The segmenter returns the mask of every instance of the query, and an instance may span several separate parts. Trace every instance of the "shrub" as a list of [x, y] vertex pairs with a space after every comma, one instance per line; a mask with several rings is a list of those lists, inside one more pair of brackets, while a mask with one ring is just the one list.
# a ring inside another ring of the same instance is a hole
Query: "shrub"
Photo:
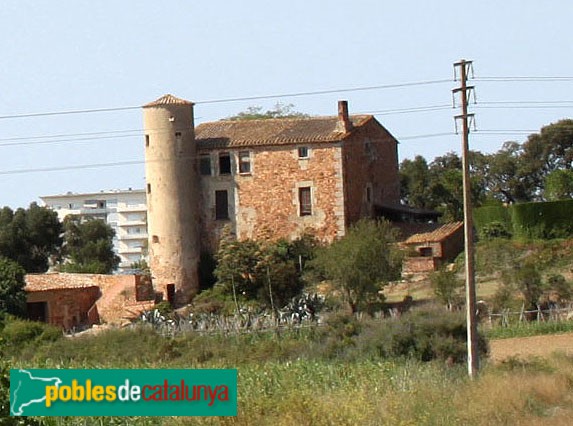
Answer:
[[473, 214], [475, 226], [481, 236], [483, 229], [492, 223], [497, 223], [501, 224], [503, 228], [509, 231], [512, 229], [511, 217], [508, 208], [501, 205], [495, 205], [491, 206], [486, 206], [475, 209]]
[[540, 274], [536, 266], [531, 262], [527, 262], [515, 270], [513, 278], [516, 285], [523, 295], [526, 305], [530, 308], [535, 308], [543, 292], [543, 288]]
[[49, 342], [54, 341], [62, 337], [62, 331], [60, 328], [44, 323], [19, 319], [13, 318], [8, 318], [5, 322], [5, 326], [1, 332], [0, 337], [9, 345], [17, 346], [32, 343]]
[[570, 236], [573, 232], [573, 217], [570, 213], [573, 208], [573, 200], [558, 201], [539, 203], [524, 203], [511, 206], [511, 218], [513, 225], [514, 235], [524, 238], [538, 238], [543, 239], [562, 238]]
[[449, 271], [444, 270], [435, 272], [430, 275], [430, 280], [435, 294], [439, 301], [443, 303], [450, 310], [452, 309], [453, 305], [460, 300], [460, 290], [464, 285], [463, 281], [457, 278], [455, 270]]
[[567, 301], [571, 299], [573, 290], [571, 284], [572, 283], [567, 282], [564, 276], [560, 274], [554, 274], [547, 277], [547, 285], [548, 289], [556, 294], [560, 301]]
[[354, 315], [350, 315], [345, 313], [336, 313], [327, 319], [325, 328], [321, 331], [321, 335], [324, 340], [324, 350], [323, 355], [327, 358], [336, 358], [342, 354], [351, 346], [355, 345], [354, 338], [359, 335], [362, 329], [361, 324]]
[[25, 271], [18, 263], [0, 256], [0, 314], [5, 313], [16, 315], [24, 315], [26, 308], [26, 294], [24, 290], [25, 283], [24, 279]]
[[498, 238], [502, 238], [509, 239], [512, 237], [512, 234], [507, 225], [508, 224], [497, 221], [492, 221], [482, 226], [479, 230], [479, 234], [480, 238], [487, 240]]
[[[444, 314], [443, 310], [429, 309], [412, 311], [395, 320], [369, 323], [368, 327], [357, 338], [357, 347], [360, 351], [385, 358], [404, 357], [412, 358], [422, 361], [430, 361], [435, 359], [448, 360], [458, 363], [466, 361], [467, 355], [467, 334], [464, 316], [460, 313], [450, 313]], [[481, 355], [486, 355], [488, 351], [488, 346], [484, 337], [479, 334], [479, 351]]]
[[402, 254], [394, 245], [396, 233], [394, 228], [386, 221], [374, 222], [376, 221], [361, 220], [352, 226], [347, 234], [341, 239], [318, 251], [316, 258], [312, 261], [312, 265], [323, 277], [332, 281], [346, 299], [353, 313], [360, 310], [371, 302], [375, 302], [380, 291], [384, 285], [400, 276]]

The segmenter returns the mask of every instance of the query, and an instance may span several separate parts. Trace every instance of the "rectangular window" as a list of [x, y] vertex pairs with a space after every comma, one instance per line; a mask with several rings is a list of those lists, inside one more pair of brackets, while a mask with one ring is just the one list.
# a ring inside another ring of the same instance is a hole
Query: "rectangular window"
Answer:
[[372, 145], [370, 140], [369, 139], [365, 139], [364, 142], [364, 150], [365, 154], [369, 157], [371, 157], [373, 153], [372, 149]]
[[147, 193], [150, 194], [151, 192], [151, 184], [148, 183], [147, 186]]
[[298, 150], [298, 158], [300, 159], [304, 159], [309, 158], [309, 151], [308, 147], [304, 146], [306, 147], [299, 147]]
[[215, 220], [225, 220], [229, 219], [228, 202], [228, 192], [225, 190], [215, 191]]
[[205, 154], [207, 155], [201, 155], [200, 157], [199, 164], [200, 174], [204, 176], [210, 176], [211, 174], [211, 158], [209, 154]]
[[148, 147], [149, 147], [150, 143], [150, 139], [149, 135], [145, 135], [145, 146]]
[[305, 216], [312, 215], [311, 189], [310, 187], [299, 187], [299, 212], [300, 216]]
[[251, 172], [251, 163], [250, 152], [248, 151], [240, 151], [239, 154], [239, 173], [244, 174], [250, 174]]
[[231, 158], [229, 153], [220, 153], [219, 156], [219, 173], [220, 175], [224, 175], [231, 174]]
[[366, 188], [366, 199], [367, 203], [371, 203], [372, 201], [372, 189], [370, 185], [369, 184]]

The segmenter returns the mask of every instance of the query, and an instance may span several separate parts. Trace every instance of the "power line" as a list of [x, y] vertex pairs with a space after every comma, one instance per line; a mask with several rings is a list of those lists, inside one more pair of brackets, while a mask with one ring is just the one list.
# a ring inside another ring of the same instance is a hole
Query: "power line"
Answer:
[[436, 105], [417, 107], [398, 109], [393, 109], [374, 111], [369, 111], [356, 113], [359, 114], [369, 114], [381, 116], [384, 115], [402, 114], [406, 113], [427, 112], [449, 109], [452, 109], [452, 106], [447, 104], [443, 104], [441, 105]]
[[397, 138], [398, 141], [429, 138], [444, 136], [450, 136], [455, 135], [455, 132], [443, 132], [441, 133], [423, 134], [419, 135], [407, 136]]
[[205, 104], [222, 103], [242, 101], [268, 99], [290, 97], [294, 97], [318, 95], [339, 93], [343, 93], [359, 91], [380, 90], [385, 89], [409, 87], [446, 83], [452, 81], [449, 79], [443, 79], [439, 80], [429, 80], [425, 81], [391, 84], [340, 89], [322, 90], [318, 91], [298, 92], [283, 94], [267, 95], [243, 97], [208, 100], [195, 102], [195, 104]]
[[113, 134], [125, 133], [142, 132], [144, 129], [135, 129], [131, 130], [119, 130], [107, 131], [93, 132], [73, 133], [63, 134], [47, 135], [43, 135], [23, 137], [0, 138], [0, 142], [7, 141], [29, 140], [36, 139], [59, 138], [63, 137], [86, 136], [102, 135]]
[[[210, 104], [281, 98], [311, 96], [329, 94], [388, 89], [420, 86], [450, 83], [451, 79], [439, 79], [435, 80], [430, 80], [370, 86], [362, 86], [351, 88], [330, 89], [326, 90], [306, 91], [266, 95], [226, 98], [197, 101], [194, 104]], [[54, 111], [5, 115], [0, 115], [0, 120], [6, 119], [29, 118], [64, 115], [109, 112], [124, 111], [140, 109], [141, 105], [131, 106], [100, 108], [82, 109], [62, 111]], [[511, 81], [520, 82], [524, 81], [539, 82], [554, 82], [573, 81], [573, 77], [567, 76], [486, 76], [484, 77], [477, 77], [473, 80], [488, 82], [504, 82]]]
[[74, 142], [80, 142], [98, 140], [125, 138], [136, 137], [140, 139], [141, 135], [138, 134], [134, 135], [119, 135], [105, 136], [93, 137], [79, 138], [59, 140], [53, 140], [31, 141], [27, 142], [23, 141], [15, 142], [0, 143], [0, 147], [13, 146], [24, 146], [35, 145], [56, 144]]
[[0, 175], [11, 175], [28, 173], [45, 172], [50, 172], [70, 170], [74, 170], [89, 169], [109, 167], [120, 166], [136, 165], [140, 164], [144, 164], [146, 162], [139, 160], [132, 160], [130, 161], [122, 161], [106, 163], [95, 163], [71, 166], [51, 167], [40, 168], [20, 169], [8, 170], [0, 171]]
[[9, 115], [0, 116], [0, 119], [30, 118], [34, 117], [53, 116], [61, 115], [80, 114], [90, 113], [109, 112], [129, 110], [139, 109], [142, 106], [127, 106], [125, 107], [104, 108], [94, 109], [85, 109], [62, 111], [43, 112], [35, 113], [28, 113]]
[[[430, 80], [422, 81], [370, 86], [324, 90], [288, 93], [268, 95], [253, 96], [207, 100], [193, 102], [196, 104], [207, 104], [224, 103], [253, 100], [295, 97], [319, 95], [328, 94], [375, 90], [410, 87], [438, 84], [452, 81], [448, 79], [443, 79], [439, 80]], [[37, 117], [76, 114], [111, 112], [140, 109], [143, 106], [126, 106], [122, 107], [87, 109], [83, 109], [63, 111], [56, 111], [16, 114], [0, 116], [0, 119], [30, 118]]]
[[573, 76], [486, 76], [482, 77], [476, 77], [471, 80], [477, 81], [490, 82], [505, 82], [509, 81], [514, 82], [552, 82], [569, 81], [573, 81]]

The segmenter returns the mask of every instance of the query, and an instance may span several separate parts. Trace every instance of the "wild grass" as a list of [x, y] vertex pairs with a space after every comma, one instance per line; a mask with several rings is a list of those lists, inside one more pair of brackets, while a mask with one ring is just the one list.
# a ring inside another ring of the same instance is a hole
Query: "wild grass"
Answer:
[[519, 337], [527, 337], [539, 335], [553, 334], [573, 332], [573, 321], [533, 321], [529, 322], [519, 322], [512, 324], [508, 327], [497, 326], [489, 329], [484, 329], [485, 336], [489, 339], [501, 339]]
[[239, 367], [239, 414], [233, 418], [79, 418], [45, 419], [48, 425], [283, 425], [485, 425], [522, 425], [537, 424], [568, 425], [573, 414], [572, 392], [573, 374], [573, 358], [555, 357], [541, 363], [537, 361], [503, 364], [499, 366], [487, 366], [476, 380], [469, 380], [463, 367], [448, 367], [441, 363], [423, 363], [405, 360], [363, 361], [346, 363], [302, 360], [287, 362], [266, 362], [259, 364], [252, 363]]
[[[0, 366], [40, 368], [238, 368], [238, 416], [231, 418], [187, 418], [161, 417], [135, 418], [91, 417], [36, 419], [47, 425], [59, 426], [78, 425], [264, 425], [497, 425], [543, 424], [567, 425], [573, 417], [573, 358], [562, 355], [547, 359], [511, 360], [495, 365], [486, 363], [477, 380], [468, 379], [464, 363], [452, 365], [442, 359], [423, 363], [414, 351], [410, 357], [390, 357], [385, 346], [393, 336], [410, 336], [403, 330], [449, 328], [447, 321], [433, 321], [427, 312], [415, 313], [402, 327], [395, 321], [386, 331], [367, 322], [359, 324], [339, 318], [332, 319], [327, 327], [240, 335], [208, 335], [186, 334], [176, 337], [164, 337], [147, 327], [104, 331], [97, 335], [36, 341], [26, 344], [5, 346]], [[419, 335], [414, 341], [421, 342]]]

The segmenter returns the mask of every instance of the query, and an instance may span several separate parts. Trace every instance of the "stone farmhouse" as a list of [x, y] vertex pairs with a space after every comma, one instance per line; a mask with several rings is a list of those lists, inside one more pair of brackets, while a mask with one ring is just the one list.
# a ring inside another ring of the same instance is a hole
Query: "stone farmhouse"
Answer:
[[349, 115], [347, 101], [339, 101], [337, 115], [326, 117], [240, 121], [217, 121], [194, 126], [193, 103], [168, 94], [143, 107], [144, 117], [149, 249], [150, 264], [155, 286], [177, 304], [187, 303], [198, 290], [198, 261], [201, 250], [214, 251], [224, 228], [228, 227], [238, 239], [281, 238], [293, 239], [309, 231], [322, 240], [329, 241], [343, 236], [350, 225], [361, 218], [372, 217], [378, 206], [399, 206], [399, 190], [397, 140], [371, 115]]

